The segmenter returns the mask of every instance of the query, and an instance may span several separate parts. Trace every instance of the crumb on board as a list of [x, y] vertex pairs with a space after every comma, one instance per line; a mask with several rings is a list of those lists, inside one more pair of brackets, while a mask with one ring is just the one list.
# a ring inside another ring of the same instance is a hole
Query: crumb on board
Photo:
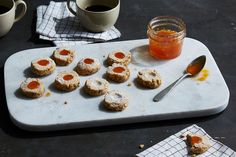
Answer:
[[45, 95], [47, 97], [51, 96], [51, 92], [49, 91], [47, 91]]
[[141, 149], [145, 148], [144, 147], [144, 144], [140, 144], [139, 147]]
[[127, 86], [131, 86], [132, 84], [130, 81], [127, 85]]
[[105, 58], [105, 55], [103, 55], [103, 58]]
[[214, 137], [214, 139], [225, 139], [227, 137]]
[[187, 139], [186, 135], [180, 135], [180, 139], [185, 140]]
[[66, 100], [64, 103], [65, 105], [69, 103], [67, 102]]
[[179, 136], [181, 137], [179, 138], [183, 138], [187, 137], [183, 134]]

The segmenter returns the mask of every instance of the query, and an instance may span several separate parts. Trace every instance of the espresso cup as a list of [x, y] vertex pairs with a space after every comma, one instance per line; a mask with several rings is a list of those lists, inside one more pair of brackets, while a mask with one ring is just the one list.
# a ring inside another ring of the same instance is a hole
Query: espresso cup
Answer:
[[70, 12], [79, 18], [80, 21], [83, 27], [90, 31], [95, 32], [102, 32], [107, 30], [113, 26], [116, 22], [119, 14], [120, 6], [120, 0], [76, 0], [76, 11], [73, 10], [70, 5], [70, 0], [67, 0], [67, 6]]
[[[26, 3], [24, 1], [20, 0], [15, 1], [13, 0], [0, 0], [0, 37], [4, 36], [6, 34], [10, 31], [11, 28], [14, 23], [15, 22], [19, 21], [25, 14], [27, 9]], [[16, 8], [17, 10], [18, 5], [22, 5], [23, 7], [23, 8], [19, 14], [20, 15], [15, 16]]]

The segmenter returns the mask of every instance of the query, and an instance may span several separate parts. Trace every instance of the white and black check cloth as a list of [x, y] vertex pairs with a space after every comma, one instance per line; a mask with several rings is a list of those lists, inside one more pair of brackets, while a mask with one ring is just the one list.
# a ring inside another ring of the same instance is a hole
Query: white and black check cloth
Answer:
[[[37, 8], [37, 17], [36, 32], [40, 35], [40, 39], [48, 40], [53, 41], [54, 44], [58, 46], [67, 46], [90, 43], [108, 41], [117, 38], [121, 37], [121, 33], [114, 26], [110, 29], [107, 31], [99, 33], [94, 33], [86, 31], [81, 25], [79, 19], [71, 14], [68, 9], [66, 5], [66, 2], [57, 2], [51, 1], [49, 5], [49, 6], [42, 5]], [[75, 3], [71, 2], [72, 8], [75, 8]]]
[[182, 130], [174, 135], [171, 136], [160, 142], [149, 148], [138, 154], [135, 154], [139, 157], [186, 157], [190, 156], [189, 152], [188, 151], [186, 142], [181, 138], [181, 135], [188, 133], [203, 135], [208, 137], [211, 143], [211, 147], [207, 150], [209, 151], [197, 156], [200, 157], [235, 157], [236, 153], [231, 149], [220, 142], [215, 140], [208, 135], [204, 130], [196, 125], [193, 125], [189, 127]]

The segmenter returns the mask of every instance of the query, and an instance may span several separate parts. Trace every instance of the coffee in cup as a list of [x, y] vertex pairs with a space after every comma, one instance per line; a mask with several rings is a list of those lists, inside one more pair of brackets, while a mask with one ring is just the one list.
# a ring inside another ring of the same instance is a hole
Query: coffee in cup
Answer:
[[67, 6], [70, 12], [79, 18], [80, 21], [84, 28], [85, 28], [90, 31], [95, 32], [102, 32], [107, 30], [113, 26], [116, 22], [119, 14], [120, 6], [120, 0], [76, 0], [76, 11], [73, 10], [70, 5], [70, 0], [67, 0]]
[[[0, 3], [0, 37], [4, 36], [6, 34], [10, 31], [11, 28], [14, 23], [15, 22], [19, 21], [25, 14], [27, 9], [26, 3], [22, 0], [16, 0], [18, 1], [10, 0], [1, 0]], [[23, 7], [23, 8], [19, 14], [20, 15], [15, 16], [15, 13], [17, 8], [20, 3]]]

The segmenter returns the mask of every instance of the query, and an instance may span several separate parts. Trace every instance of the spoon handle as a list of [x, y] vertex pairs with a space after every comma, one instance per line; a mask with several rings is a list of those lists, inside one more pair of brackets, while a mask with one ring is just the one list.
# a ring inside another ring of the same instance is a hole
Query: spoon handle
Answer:
[[186, 77], [190, 75], [187, 73], [185, 73], [185, 74], [181, 76], [181, 77], [171, 84], [164, 89], [156, 95], [155, 96], [153, 99], [154, 102], [158, 102], [159, 101], [165, 96], [178, 84]]

